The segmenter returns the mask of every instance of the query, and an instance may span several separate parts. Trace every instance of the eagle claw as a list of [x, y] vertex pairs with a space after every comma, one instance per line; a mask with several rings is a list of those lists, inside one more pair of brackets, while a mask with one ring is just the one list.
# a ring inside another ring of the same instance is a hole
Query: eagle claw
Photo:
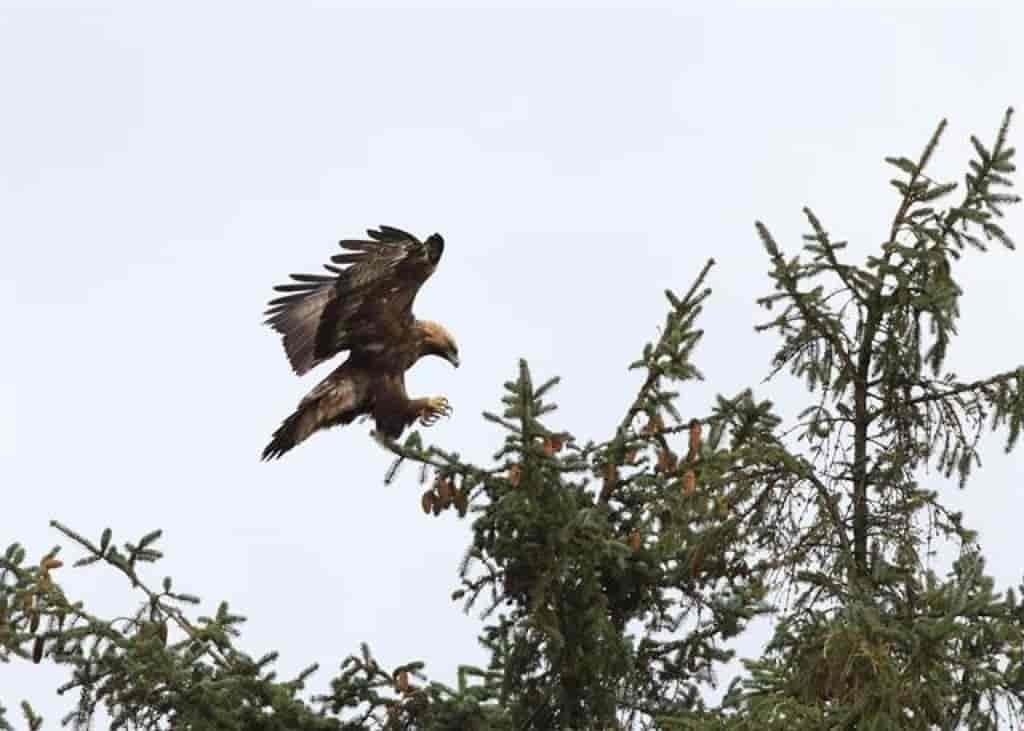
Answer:
[[436, 423], [440, 418], [449, 416], [453, 413], [453, 409], [445, 397], [429, 398], [420, 413], [419, 421], [424, 426], [430, 426]]

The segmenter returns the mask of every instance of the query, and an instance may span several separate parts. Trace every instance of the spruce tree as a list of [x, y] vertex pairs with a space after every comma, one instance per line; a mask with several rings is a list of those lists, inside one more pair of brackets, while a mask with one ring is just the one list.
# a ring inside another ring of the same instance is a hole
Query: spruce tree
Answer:
[[[891, 181], [900, 198], [885, 243], [862, 267], [843, 262], [842, 248], [811, 210], [804, 209], [810, 230], [804, 237], [805, 258], [786, 258], [765, 225], [756, 227], [771, 260], [776, 292], [758, 301], [781, 312], [759, 329], [776, 331], [782, 340], [772, 366], [802, 377], [814, 398], [793, 428], [804, 446], [799, 453], [768, 441], [760, 458], [768, 465], [779, 459], [791, 465], [784, 489], [773, 500], [783, 541], [773, 551], [779, 577], [796, 596], [777, 617], [776, 631], [763, 658], [746, 664], [751, 675], [734, 686], [725, 704], [731, 728], [781, 728], [795, 724], [826, 728], [986, 729], [1010, 723], [1017, 727], [1024, 694], [1024, 612], [1014, 591], [996, 593], [974, 532], [965, 526], [964, 516], [944, 508], [936, 491], [919, 484], [923, 469], [931, 465], [964, 488], [979, 458], [979, 439], [988, 430], [1005, 427], [1007, 452], [1017, 444], [1024, 415], [1024, 367], [966, 380], [943, 367], [955, 337], [961, 292], [953, 267], [965, 252], [985, 252], [991, 241], [1013, 249], [1011, 238], [998, 223], [1005, 207], [1020, 201], [1008, 191], [1015, 153], [1006, 140], [1013, 110], [1008, 111], [991, 147], [971, 136], [975, 154], [961, 186], [932, 179], [927, 171], [947, 124], [943, 120], [918, 158], [886, 158], [902, 175]], [[952, 545], [958, 556], [944, 577], [934, 571], [930, 548], [936, 540]], [[959, 193], [959, 202], [938, 207]]]
[[[1014, 591], [996, 592], [975, 534], [919, 480], [929, 464], [967, 486], [986, 430], [1005, 429], [1007, 451], [1017, 443], [1024, 418], [1024, 368], [963, 379], [943, 368], [955, 339], [960, 295], [953, 267], [965, 252], [1013, 244], [997, 219], [1017, 198], [1010, 193], [1009, 112], [990, 147], [971, 137], [975, 153], [962, 187], [932, 179], [927, 171], [946, 125], [942, 122], [918, 158], [892, 157], [898, 201], [887, 240], [862, 266], [843, 262], [844, 247], [809, 209], [803, 256], [787, 257], [765, 225], [757, 224], [776, 290], [759, 301], [776, 314], [759, 328], [781, 338], [769, 375], [788, 371], [805, 380], [810, 400], [795, 424], [785, 426], [772, 404], [747, 389], [702, 411], [684, 396], [687, 382], [704, 377], [694, 362], [711, 260], [684, 294], [667, 291], [668, 311], [657, 339], [643, 346], [632, 364], [641, 381], [612, 433], [586, 439], [557, 421], [552, 395], [559, 379], [537, 380], [524, 360], [504, 388], [501, 410], [483, 415], [506, 435], [490, 465], [475, 465], [449, 450], [424, 444], [419, 433], [391, 446], [397, 461], [386, 478], [409, 482], [397, 466], [416, 463], [425, 485], [419, 504], [426, 513], [472, 520], [472, 536], [452, 599], [481, 617], [480, 639], [490, 656], [487, 667], [462, 666], [453, 684], [428, 679], [419, 660], [389, 667], [364, 644], [311, 696], [305, 688], [315, 666], [288, 680], [276, 678], [273, 652], [255, 656], [239, 647], [241, 617], [222, 603], [211, 616], [194, 616], [197, 598], [177, 589], [169, 577], [153, 584], [149, 564], [161, 559], [159, 530], [117, 545], [108, 529], [95, 541], [55, 521], [53, 526], [71, 545], [78, 565], [117, 571], [140, 594], [141, 606], [127, 618], [99, 618], [61, 589], [62, 553], [58, 546], [34, 560], [16, 543], [0, 559], [0, 661], [65, 664], [77, 706], [64, 721], [83, 728], [104, 708], [116, 728], [245, 729], [527, 729], [996, 728], [1014, 720], [1024, 701], [1024, 612]], [[772, 616], [776, 631], [760, 659], [748, 660], [719, 707], [704, 701], [739, 635], [759, 616]], [[937, 571], [929, 548], [938, 541], [954, 548], [957, 557], [946, 572]], [[24, 703], [24, 724], [37, 729], [43, 721]], [[0, 729], [19, 722], [0, 706]]]

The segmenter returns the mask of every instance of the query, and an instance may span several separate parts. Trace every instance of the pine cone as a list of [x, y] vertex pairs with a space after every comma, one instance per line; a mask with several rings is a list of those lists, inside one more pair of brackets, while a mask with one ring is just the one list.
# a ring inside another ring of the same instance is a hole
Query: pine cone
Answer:
[[691, 495], [695, 492], [696, 486], [696, 477], [693, 470], [687, 470], [683, 476], [683, 494], [687, 496]]
[[403, 670], [397, 674], [395, 684], [396, 688], [403, 694], [408, 693], [410, 688], [409, 683], [408, 675], [407, 671]]
[[447, 507], [450, 503], [452, 498], [453, 489], [450, 482], [447, 478], [442, 478], [437, 481], [435, 488], [439, 499], [443, 507]]
[[455, 490], [453, 501], [460, 517], [464, 517], [468, 509], [468, 495], [466, 489]]
[[543, 446], [544, 454], [549, 457], [563, 448], [565, 441], [564, 435], [558, 434], [551, 434], [544, 437]]
[[660, 415], [654, 414], [642, 430], [643, 435], [651, 435], [659, 433], [664, 429], [664, 423]]
[[688, 461], [692, 463], [696, 461], [701, 441], [701, 426], [698, 420], [694, 419], [690, 421], [689, 430], [689, 446]]

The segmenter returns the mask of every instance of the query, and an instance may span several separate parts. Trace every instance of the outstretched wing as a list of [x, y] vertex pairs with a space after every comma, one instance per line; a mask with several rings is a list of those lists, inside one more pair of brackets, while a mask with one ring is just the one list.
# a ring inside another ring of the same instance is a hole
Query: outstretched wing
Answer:
[[291, 274], [292, 282], [273, 288], [284, 295], [269, 302], [266, 323], [282, 334], [287, 357], [296, 373], [302, 375], [324, 360], [344, 350], [385, 351], [407, 334], [413, 322], [412, 303], [420, 287], [433, 272], [443, 252], [444, 242], [440, 235], [434, 234], [424, 242], [397, 228], [382, 226], [377, 230], [367, 230], [368, 240], [342, 240], [339, 244], [345, 253], [334, 255], [325, 267], [331, 275]]

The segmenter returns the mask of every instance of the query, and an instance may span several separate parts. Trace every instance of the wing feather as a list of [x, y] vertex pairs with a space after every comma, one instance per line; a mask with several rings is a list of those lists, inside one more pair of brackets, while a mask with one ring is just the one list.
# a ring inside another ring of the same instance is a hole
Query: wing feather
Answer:
[[[339, 241], [339, 246], [344, 249], [352, 251], [374, 251], [380, 247], [380, 242], [376, 241], [356, 240], [346, 239]], [[332, 261], [343, 255], [337, 255], [332, 257]]]
[[293, 274], [288, 275], [294, 280], [298, 282], [317, 283], [332, 281], [335, 278], [317, 274]]
[[307, 292], [312, 289], [316, 289], [318, 287], [312, 287], [307, 283], [303, 283], [299, 284], [290, 284], [278, 285], [274, 287], [274, 290], [278, 292]]
[[296, 373], [303, 374], [324, 360], [342, 351], [367, 347], [378, 353], [405, 335], [413, 322], [412, 303], [420, 287], [433, 272], [443, 252], [443, 239], [435, 233], [423, 243], [409, 233], [393, 227], [382, 226], [368, 231], [369, 240], [342, 239], [339, 245], [348, 252], [331, 256], [331, 263], [323, 266], [335, 276], [319, 274], [291, 274], [291, 281], [273, 288], [283, 295], [268, 302], [266, 323], [282, 334], [287, 357]]

